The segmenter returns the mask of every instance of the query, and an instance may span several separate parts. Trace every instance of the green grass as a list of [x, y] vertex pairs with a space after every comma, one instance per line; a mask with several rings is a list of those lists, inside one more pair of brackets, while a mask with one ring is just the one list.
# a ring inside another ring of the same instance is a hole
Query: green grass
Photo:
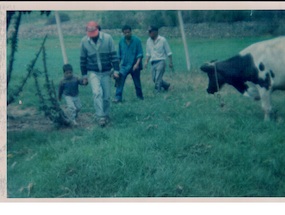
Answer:
[[[206, 94], [207, 76], [200, 71], [199, 67], [203, 62], [214, 59], [224, 59], [236, 53], [253, 42], [265, 39], [261, 38], [209, 39], [194, 39], [188, 41], [191, 61], [191, 72], [186, 71], [183, 45], [179, 39], [169, 39], [174, 56], [175, 73], [166, 72], [165, 78], [174, 87], [168, 92], [157, 95], [153, 94], [153, 86], [149, 69], [142, 72], [142, 81], [145, 101], [136, 100], [133, 82], [128, 77], [124, 92], [124, 103], [116, 105], [112, 104], [111, 125], [102, 129], [95, 124], [88, 127], [84, 126], [71, 129], [54, 129], [50, 131], [27, 130], [8, 132], [7, 139], [7, 159], [8, 198], [21, 198], [124, 197], [285, 197], [285, 148], [284, 123], [285, 113], [283, 92], [275, 92], [272, 99], [274, 107], [278, 110], [279, 118], [277, 122], [263, 122], [263, 114], [260, 104], [242, 96], [230, 86], [225, 86], [220, 93], [226, 105], [221, 109], [217, 97]], [[25, 72], [23, 65], [27, 65], [38, 49], [41, 40], [20, 40], [13, 77], [12, 88]], [[58, 38], [49, 38], [47, 43], [48, 69], [57, 88], [62, 75], [62, 59]], [[65, 39], [68, 56], [79, 77], [79, 46], [80, 38], [70, 37]], [[23, 102], [22, 108], [38, 107], [38, 99], [35, 95], [33, 82], [31, 78], [19, 97]], [[80, 95], [83, 105], [82, 114], [94, 114], [90, 86], [80, 88]], [[36, 67], [41, 68], [41, 60]], [[145, 45], [146, 38], [141, 38]], [[119, 38], [115, 38], [116, 44]]]

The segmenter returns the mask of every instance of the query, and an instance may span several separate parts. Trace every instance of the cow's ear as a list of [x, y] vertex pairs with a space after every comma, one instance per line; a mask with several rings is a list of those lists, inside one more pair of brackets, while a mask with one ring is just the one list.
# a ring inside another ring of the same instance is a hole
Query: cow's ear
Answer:
[[201, 70], [204, 72], [208, 73], [214, 70], [214, 65], [211, 63], [205, 63], [200, 67], [200, 71]]

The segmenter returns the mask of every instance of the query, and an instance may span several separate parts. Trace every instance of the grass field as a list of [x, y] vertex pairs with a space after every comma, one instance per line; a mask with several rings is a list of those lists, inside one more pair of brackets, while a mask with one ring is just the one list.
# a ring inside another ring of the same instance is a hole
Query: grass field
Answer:
[[[278, 119], [274, 122], [263, 122], [263, 114], [260, 104], [242, 96], [230, 86], [225, 86], [220, 93], [226, 105], [222, 109], [216, 96], [206, 94], [208, 81], [206, 75], [199, 71], [199, 66], [207, 60], [228, 58], [250, 44], [268, 37], [258, 38], [208, 39], [194, 39], [188, 41], [191, 63], [191, 72], [186, 71], [183, 44], [179, 38], [169, 40], [173, 53], [175, 72], [167, 71], [164, 78], [173, 85], [169, 92], [154, 95], [150, 71], [145, 69], [142, 73], [142, 82], [145, 101], [137, 101], [132, 82], [128, 77], [124, 92], [124, 102], [118, 105], [112, 104], [111, 114], [112, 122], [105, 128], [98, 127], [92, 120], [94, 112], [90, 86], [80, 88], [80, 95], [83, 105], [79, 118], [80, 125], [76, 128], [62, 129], [52, 128], [48, 130], [29, 128], [8, 131], [7, 138], [7, 189], [9, 198], [30, 198], [123, 197], [285, 197], [285, 140], [284, 129], [285, 125], [284, 92], [275, 92], [272, 99], [274, 108], [278, 110]], [[42, 40], [33, 40], [20, 40], [11, 85], [11, 91], [25, 73], [25, 67], [34, 56]], [[46, 45], [49, 71], [56, 87], [62, 77], [62, 58], [58, 38], [48, 38]], [[21, 106], [16, 103], [11, 105], [19, 109], [37, 108], [39, 104], [34, 89], [34, 83], [31, 78], [18, 99], [23, 102]], [[79, 65], [79, 45], [81, 37], [69, 37], [64, 39], [69, 61], [73, 66], [76, 75], [80, 76]], [[37, 117], [44, 115], [40, 112], [32, 113], [26, 119], [32, 118], [26, 123], [32, 125]], [[40, 60], [36, 66], [41, 69], [42, 65]], [[145, 48], [146, 38], [141, 38]], [[114, 38], [117, 44], [119, 38]]]

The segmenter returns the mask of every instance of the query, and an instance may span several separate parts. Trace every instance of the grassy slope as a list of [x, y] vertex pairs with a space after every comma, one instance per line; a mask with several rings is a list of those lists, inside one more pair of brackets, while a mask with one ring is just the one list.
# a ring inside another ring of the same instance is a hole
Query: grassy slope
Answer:
[[[273, 97], [273, 103], [282, 118], [277, 122], [264, 123], [260, 104], [243, 97], [227, 85], [221, 93], [226, 104], [224, 108], [220, 108], [217, 98], [206, 94], [207, 77], [199, 71], [199, 67], [204, 61], [217, 58], [222, 59], [232, 55], [247, 45], [263, 38], [245, 38], [225, 40], [205, 40], [199, 39], [188, 41], [192, 68], [191, 73], [187, 73], [183, 55], [183, 47], [178, 38], [169, 41], [174, 53], [175, 73], [167, 72], [164, 78], [172, 83], [173, 89], [166, 93], [154, 96], [149, 70], [141, 73], [145, 98], [144, 102], [136, 100], [132, 82], [128, 78], [125, 90], [125, 103], [112, 106], [112, 122], [109, 127], [102, 129], [96, 126], [57, 130], [49, 132], [25, 131], [8, 133], [8, 197], [200, 197], [285, 196], [284, 179], [285, 175], [284, 136], [284, 93], [276, 92]], [[61, 68], [62, 64], [61, 52], [57, 39], [48, 39], [47, 50], [49, 71], [56, 84], [62, 76]], [[21, 69], [32, 57], [41, 41], [32, 40], [20, 42], [16, 68], [14, 75], [15, 80], [25, 71]], [[79, 76], [79, 38], [70, 37], [65, 40], [69, 58]], [[24, 107], [37, 106], [38, 98], [34, 97], [32, 78], [20, 96]], [[84, 106], [82, 113], [93, 113], [90, 86], [81, 88], [80, 94]], [[144, 44], [146, 38], [142, 38]]]

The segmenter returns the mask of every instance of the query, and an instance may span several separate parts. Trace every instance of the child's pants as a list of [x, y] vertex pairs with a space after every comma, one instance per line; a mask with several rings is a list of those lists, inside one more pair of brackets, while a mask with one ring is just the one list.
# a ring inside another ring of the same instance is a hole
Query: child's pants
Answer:
[[67, 106], [67, 112], [68, 116], [70, 119], [71, 120], [75, 120], [77, 116], [78, 113], [82, 107], [81, 101], [80, 100], [78, 96], [74, 97], [70, 96], [65, 96], [65, 98]]

